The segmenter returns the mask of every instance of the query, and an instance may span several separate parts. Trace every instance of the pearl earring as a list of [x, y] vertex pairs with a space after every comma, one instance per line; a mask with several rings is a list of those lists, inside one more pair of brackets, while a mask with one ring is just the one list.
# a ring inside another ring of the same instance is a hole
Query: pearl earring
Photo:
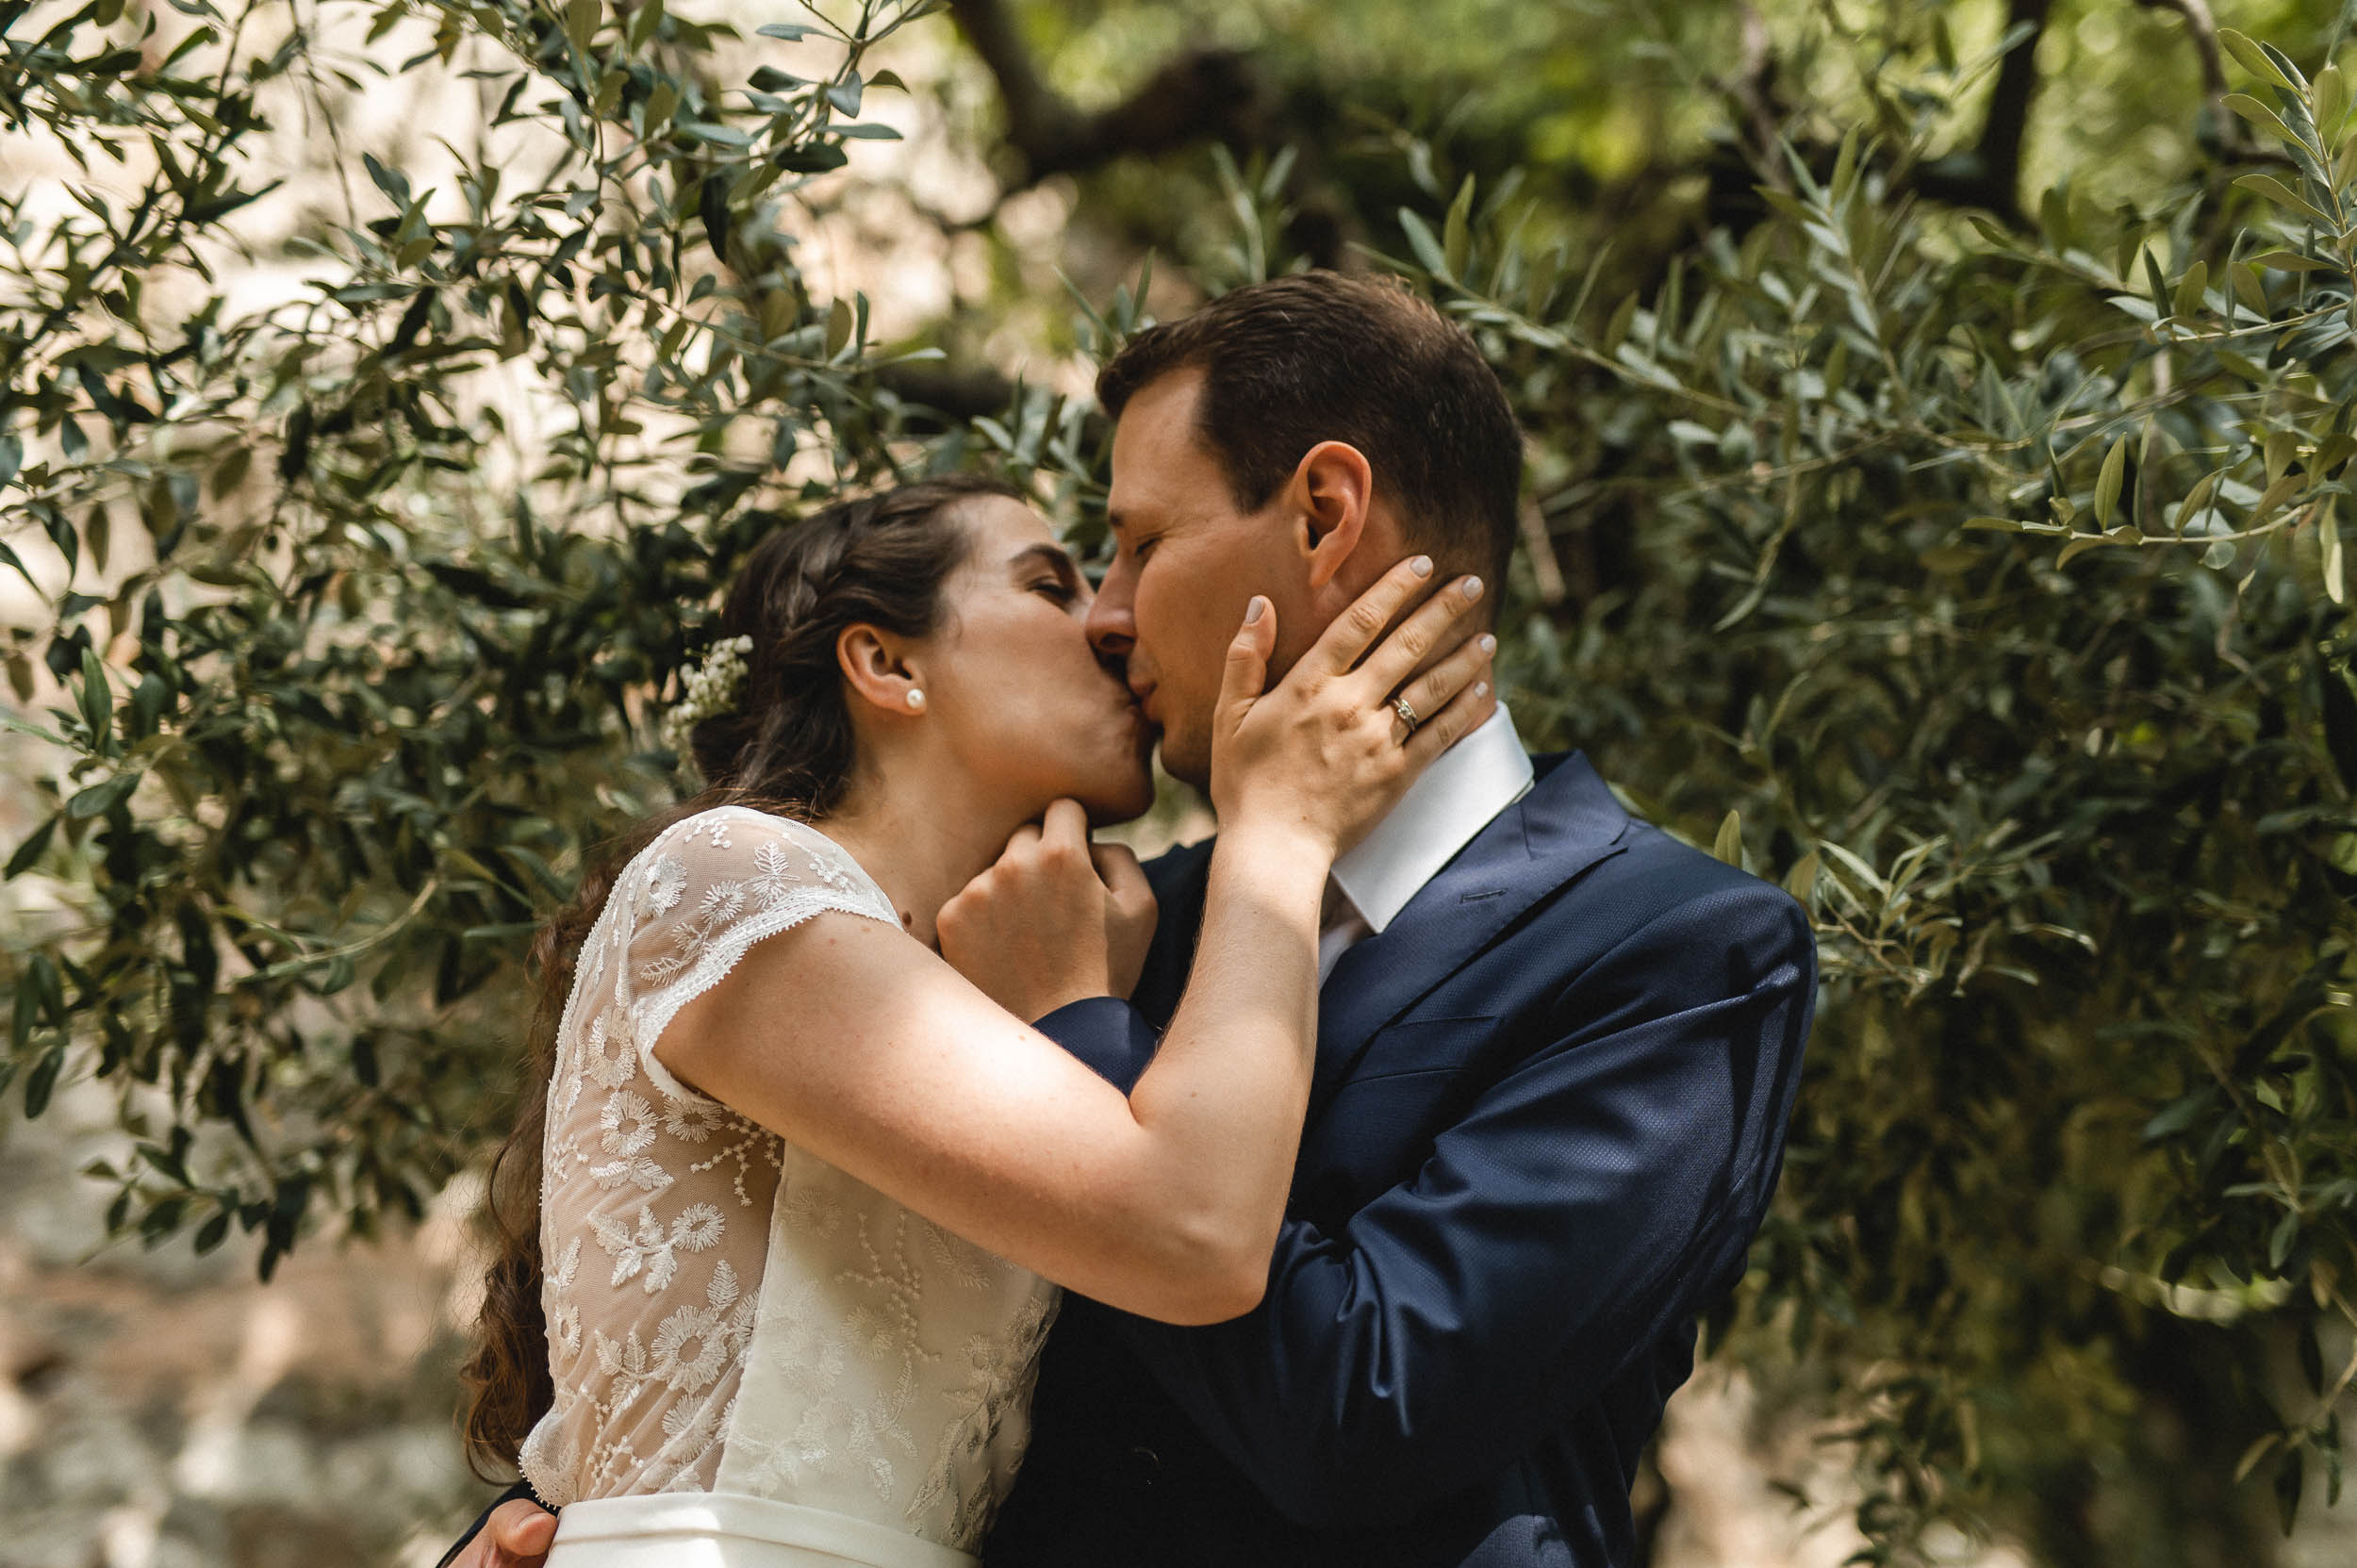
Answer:
[[906, 704], [912, 712], [920, 713], [925, 711], [927, 703], [925, 693], [921, 689], [913, 687], [906, 694]]

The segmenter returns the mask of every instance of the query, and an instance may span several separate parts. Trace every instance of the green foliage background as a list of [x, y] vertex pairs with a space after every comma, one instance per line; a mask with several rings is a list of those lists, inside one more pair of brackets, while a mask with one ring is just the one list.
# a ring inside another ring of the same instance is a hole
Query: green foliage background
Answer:
[[[953, 20], [883, 3], [733, 27], [715, 10], [489, 0], [359, 7], [343, 33], [292, 0], [0, 7], [0, 131], [140, 175], [132, 200], [77, 187], [68, 212], [0, 179], [0, 563], [40, 592], [41, 618], [8, 630], [12, 769], [43, 803], [6, 873], [47, 891], [0, 949], [10, 1114], [39, 1115], [62, 1081], [110, 1084], [130, 1139], [111, 1223], [152, 1245], [259, 1232], [263, 1271], [310, 1230], [408, 1217], [503, 1129], [528, 933], [600, 838], [674, 787], [651, 721], [740, 551], [836, 487], [984, 460], [1029, 478], [1081, 543], [1096, 541], [1105, 432], [1084, 402], [997, 378], [983, 353], [1005, 322], [1032, 322], [1042, 361], [1099, 351], [1147, 312], [1310, 259], [1400, 271], [1478, 333], [1530, 432], [1531, 500], [1505, 656], [1526, 739], [1585, 747], [1643, 811], [1791, 888], [1817, 916], [1828, 981], [1779, 1205], [1712, 1343], [1842, 1411], [1861, 1439], [1873, 1556], [1910, 1560], [1935, 1520], [2006, 1529], [2041, 1562], [2254, 1563], [2312, 1484], [2338, 1496], [2343, 1398], [2357, 1369], [2357, 973], [2351, 973], [2357, 726], [2348, 602], [2357, 181], [2341, 8], [2196, 5], [1399, 6], [1375, 1], [950, 7], [974, 52], [910, 89], [874, 57]], [[992, 265], [915, 338], [877, 342], [867, 302], [814, 284], [802, 235], [861, 190], [874, 96], [921, 96], [1001, 187], [976, 232]], [[484, 124], [446, 129], [456, 188], [423, 191], [376, 147], [326, 148], [354, 195], [300, 235], [301, 289], [242, 314], [218, 281], [268, 180], [260, 139], [373, 73], [448, 73], [473, 84]], [[1050, 250], [1087, 304], [1039, 314], [1037, 268], [1006, 203], [1049, 177], [1076, 205]], [[1121, 109], [1186, 90], [1211, 149], [1141, 133]]]

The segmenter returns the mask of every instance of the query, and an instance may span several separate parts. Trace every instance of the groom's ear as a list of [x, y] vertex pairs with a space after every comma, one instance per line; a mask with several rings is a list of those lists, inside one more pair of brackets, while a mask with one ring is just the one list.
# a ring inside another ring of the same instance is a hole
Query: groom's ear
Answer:
[[839, 668], [854, 703], [863, 701], [881, 710], [901, 716], [911, 714], [907, 692], [922, 687], [919, 674], [908, 662], [905, 641], [864, 623], [848, 626], [837, 637], [835, 648]]
[[1362, 542], [1373, 500], [1373, 470], [1363, 454], [1348, 443], [1329, 439], [1311, 448], [1301, 459], [1287, 486], [1284, 500], [1297, 531], [1312, 591], [1322, 589], [1334, 580]]

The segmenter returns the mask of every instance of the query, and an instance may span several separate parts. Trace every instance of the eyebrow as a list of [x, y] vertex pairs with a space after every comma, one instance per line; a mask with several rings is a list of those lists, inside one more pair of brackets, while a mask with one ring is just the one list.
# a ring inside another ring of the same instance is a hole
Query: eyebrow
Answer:
[[1079, 569], [1070, 553], [1055, 544], [1037, 543], [1026, 547], [1009, 558], [1010, 571], [1019, 573], [1035, 564], [1047, 566], [1067, 582], [1080, 581]]

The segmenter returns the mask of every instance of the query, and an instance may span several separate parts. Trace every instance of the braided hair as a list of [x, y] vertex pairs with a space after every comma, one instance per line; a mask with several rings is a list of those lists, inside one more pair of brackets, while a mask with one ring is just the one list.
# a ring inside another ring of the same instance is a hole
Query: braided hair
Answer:
[[715, 639], [749, 638], [744, 680], [726, 710], [702, 716], [688, 732], [688, 751], [706, 783], [701, 793], [635, 825], [612, 843], [533, 943], [536, 999], [527, 1035], [527, 1072], [513, 1129], [491, 1166], [487, 1209], [497, 1239], [473, 1352], [463, 1373], [470, 1396], [463, 1429], [470, 1464], [486, 1480], [512, 1477], [521, 1442], [553, 1401], [541, 1295], [540, 1195], [547, 1092], [578, 953], [622, 867], [666, 827], [717, 804], [745, 804], [805, 821], [821, 820], [839, 806], [855, 772], [857, 745], [834, 651], [842, 631], [862, 623], [915, 639], [937, 631], [944, 613], [943, 589], [968, 552], [967, 535], [955, 515], [961, 503], [981, 496], [1024, 497], [1010, 484], [976, 475], [948, 475], [835, 503], [766, 536], [748, 554], [724, 599]]
[[832, 505], [800, 525], [776, 531], [752, 549], [728, 592], [716, 630], [718, 637], [748, 636], [752, 645], [737, 701], [726, 711], [704, 718], [689, 732], [692, 758], [710, 784], [807, 818], [822, 817], [839, 803], [855, 764], [853, 734], [837, 670], [836, 642], [844, 629], [860, 623], [915, 639], [937, 630], [942, 584], [965, 556], [965, 535], [947, 517], [958, 501], [987, 495], [1021, 498], [1014, 487], [981, 476], [948, 476]]

